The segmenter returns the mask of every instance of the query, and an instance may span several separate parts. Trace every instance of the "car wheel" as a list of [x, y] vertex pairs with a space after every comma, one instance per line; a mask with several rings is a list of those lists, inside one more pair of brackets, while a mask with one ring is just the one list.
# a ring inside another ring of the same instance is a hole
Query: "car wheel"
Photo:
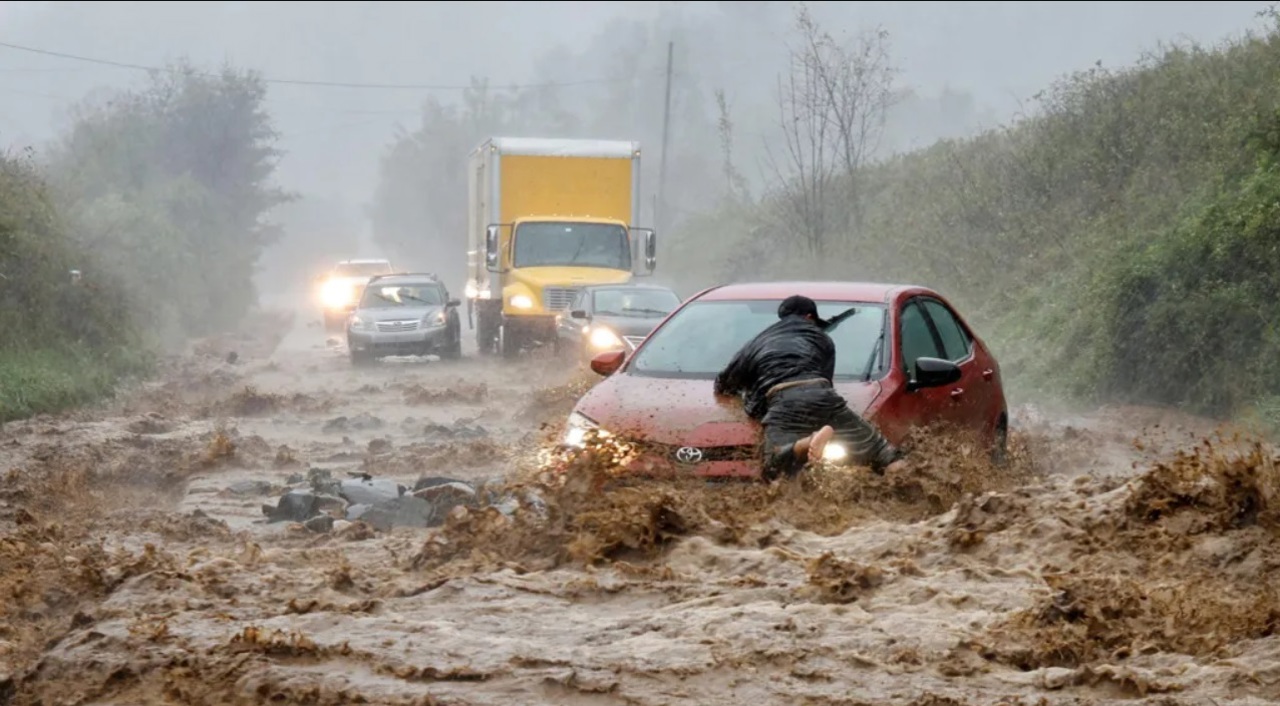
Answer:
[[1003, 416], [997, 424], [993, 447], [991, 451], [991, 460], [993, 464], [998, 467], [1005, 467], [1008, 463], [1008, 434], [1007, 421]]
[[442, 357], [448, 359], [459, 359], [462, 355], [462, 348], [460, 335], [455, 335], [451, 341], [442, 349]]
[[350, 353], [350, 359], [352, 366], [361, 367], [367, 366], [376, 360], [374, 356], [366, 352], [361, 352], [353, 350]]

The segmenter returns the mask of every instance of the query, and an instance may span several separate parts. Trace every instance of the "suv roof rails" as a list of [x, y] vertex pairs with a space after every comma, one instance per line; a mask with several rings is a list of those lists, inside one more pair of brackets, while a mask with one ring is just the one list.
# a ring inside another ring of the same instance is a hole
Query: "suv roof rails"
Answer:
[[421, 272], [403, 272], [396, 273], [376, 275], [371, 278], [369, 282], [386, 278], [403, 277], [422, 277], [427, 278], [433, 281], [440, 282], [439, 277], [435, 273]]

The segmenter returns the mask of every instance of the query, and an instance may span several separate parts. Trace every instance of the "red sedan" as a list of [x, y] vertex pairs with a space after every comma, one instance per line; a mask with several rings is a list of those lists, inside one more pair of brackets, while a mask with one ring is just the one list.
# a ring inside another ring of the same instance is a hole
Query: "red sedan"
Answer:
[[[760, 425], [745, 416], [739, 403], [719, 403], [712, 392], [714, 377], [742, 345], [777, 319], [776, 309], [783, 298], [798, 293], [818, 302], [820, 316], [828, 318], [854, 307], [858, 310], [830, 332], [837, 348], [835, 387], [854, 410], [875, 422], [890, 441], [899, 444], [911, 428], [937, 422], [952, 423], [977, 432], [998, 460], [1003, 458], [1007, 436], [1007, 410], [998, 363], [980, 338], [944, 297], [927, 287], [845, 282], [774, 282], [717, 286], [691, 297], [663, 320], [629, 357], [621, 351], [603, 353], [592, 359], [591, 368], [606, 378], [581, 398], [568, 419], [562, 443], [578, 447], [591, 429], [637, 445], [641, 453], [629, 463], [651, 470], [681, 470], [701, 476], [758, 476]], [[833, 443], [827, 455], [837, 457], [843, 450]]]

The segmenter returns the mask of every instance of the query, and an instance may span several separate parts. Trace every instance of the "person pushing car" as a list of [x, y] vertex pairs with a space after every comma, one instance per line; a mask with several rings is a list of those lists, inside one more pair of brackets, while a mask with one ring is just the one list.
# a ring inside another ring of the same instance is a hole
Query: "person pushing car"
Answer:
[[808, 297], [796, 295], [784, 299], [778, 307], [778, 320], [745, 344], [715, 378], [714, 391], [718, 398], [741, 395], [747, 415], [762, 423], [764, 434], [763, 477], [772, 481], [781, 475], [794, 476], [809, 463], [819, 461], [833, 438], [845, 445], [848, 453], [843, 462], [870, 466], [873, 471], [881, 474], [902, 462], [903, 453], [889, 442], [876, 427], [853, 411], [833, 387], [836, 353], [835, 344], [825, 330], [831, 323], [819, 317], [816, 303]]

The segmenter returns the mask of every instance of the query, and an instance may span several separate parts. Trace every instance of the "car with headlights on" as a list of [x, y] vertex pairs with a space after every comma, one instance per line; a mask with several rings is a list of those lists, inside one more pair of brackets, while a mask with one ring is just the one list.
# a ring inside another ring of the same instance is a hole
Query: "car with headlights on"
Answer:
[[328, 274], [318, 277], [320, 302], [322, 307], [325, 331], [341, 331], [345, 322], [360, 299], [363, 288], [370, 278], [383, 275], [394, 274], [395, 270], [388, 259], [357, 259], [338, 262]]
[[[981, 338], [948, 300], [928, 287], [850, 282], [770, 282], [733, 284], [709, 288], [689, 298], [648, 335], [634, 351], [613, 350], [597, 354], [589, 365], [604, 378], [580, 399], [569, 416], [561, 442], [565, 447], [582, 446], [589, 436], [605, 436], [639, 449], [627, 463], [638, 471], [677, 471], [701, 476], [756, 477], [759, 473], [759, 424], [747, 417], [738, 402], [724, 403], [713, 394], [713, 380], [742, 345], [775, 321], [781, 300], [796, 293], [816, 300], [823, 319], [849, 312], [829, 333], [838, 351], [834, 386], [853, 410], [874, 422], [891, 442], [901, 444], [912, 429], [936, 423], [953, 424], [976, 433], [997, 463], [1004, 460], [1009, 420], [998, 362]], [[839, 443], [826, 447], [831, 459], [848, 452]]]
[[384, 356], [437, 354], [444, 358], [459, 358], [461, 354], [461, 329], [458, 311], [459, 300], [451, 298], [445, 285], [432, 273], [375, 276], [367, 283], [347, 324], [347, 342], [351, 362], [356, 365], [373, 361]]
[[617, 350], [633, 351], [660, 322], [680, 305], [680, 297], [672, 290], [663, 286], [644, 283], [594, 285], [582, 288], [570, 305], [567, 315], [560, 315], [557, 331], [561, 347], [577, 352], [584, 361], [588, 361], [598, 353]]

